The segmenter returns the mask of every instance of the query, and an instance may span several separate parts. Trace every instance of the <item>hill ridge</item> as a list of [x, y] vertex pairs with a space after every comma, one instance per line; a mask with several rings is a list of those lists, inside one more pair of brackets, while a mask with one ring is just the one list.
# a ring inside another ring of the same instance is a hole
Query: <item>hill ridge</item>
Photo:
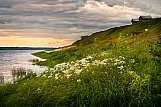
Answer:
[[[97, 39], [97, 40], [102, 42], [103, 43], [112, 41], [116, 41], [119, 37], [120, 35], [123, 36], [128, 37], [126, 36], [130, 37], [131, 35], [131, 39], [135, 35], [139, 36], [139, 37], [144, 35], [145, 33], [150, 32], [151, 32], [150, 30], [156, 30], [154, 35], [149, 35], [146, 37], [150, 37], [154, 36], [159, 35], [159, 34], [161, 30], [161, 18], [155, 18], [153, 19], [147, 20], [143, 20], [137, 23], [131, 25], [127, 25], [118, 27], [110, 28], [104, 31], [102, 31], [96, 32], [85, 38], [77, 41], [72, 44], [72, 46], [77, 46], [82, 45], [80, 46], [86, 45], [93, 44], [95, 39]], [[148, 29], [149, 31], [146, 32], [145, 29]], [[157, 28], [157, 29], [154, 28], [158, 27]]]

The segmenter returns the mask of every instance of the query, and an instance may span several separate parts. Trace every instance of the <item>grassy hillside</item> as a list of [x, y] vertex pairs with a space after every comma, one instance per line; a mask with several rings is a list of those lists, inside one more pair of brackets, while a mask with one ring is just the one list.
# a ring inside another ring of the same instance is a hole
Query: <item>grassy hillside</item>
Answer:
[[[54, 67], [55, 64], [71, 61], [75, 61], [75, 60], [83, 58], [89, 55], [89, 54], [98, 53], [101, 51], [104, 51], [109, 49], [109, 43], [111, 46], [112, 42], [117, 42], [120, 36], [124, 38], [121, 38], [128, 43], [125, 44], [136, 44], [139, 42], [146, 41], [149, 39], [154, 39], [158, 38], [158, 37], [161, 32], [161, 18], [157, 18], [159, 19], [145, 20], [144, 20], [134, 24], [134, 25], [123, 26], [109, 29], [109, 30], [99, 32], [95, 33], [90, 36], [72, 44], [71, 46], [77, 46], [75, 47], [70, 49], [48, 53], [44, 52], [35, 53], [34, 55], [38, 56], [44, 59], [47, 59], [47, 61], [42, 61], [36, 63], [39, 65], [45, 65], [50, 67]], [[94, 49], [93, 47], [96, 47], [96, 45], [98, 49]], [[145, 29], [148, 29], [147, 33], [146, 31], [145, 33]]]
[[[73, 45], [86, 45], [94, 43], [94, 41], [95, 39], [102, 42], [103, 43], [108, 44], [110, 40], [111, 41], [117, 41], [120, 35], [123, 36], [124, 36], [129, 40], [131, 40], [127, 42], [135, 41], [133, 40], [137, 37], [131, 37], [131, 34], [132, 36], [134, 31], [137, 36], [138, 40], [137, 41], [147, 38], [154, 37], [152, 36], [159, 35], [160, 32], [161, 34], [161, 18], [157, 18], [157, 19], [148, 20], [144, 20], [134, 24], [135, 25], [129, 25], [118, 27], [108, 29], [108, 30], [95, 33], [84, 39], [78, 42], [73, 43]], [[146, 29], [150, 30], [147, 32], [145, 32], [145, 28]], [[128, 38], [127, 36], [128, 34]]]
[[[9, 106], [19, 107], [26, 106], [72, 106], [83, 106], [87, 107], [90, 106], [94, 107], [103, 106], [141, 106], [145, 107], [150, 106], [160, 106], [161, 98], [161, 33], [161, 19], [155, 19], [151, 20], [142, 21], [133, 25], [119, 27], [96, 33], [80, 41], [74, 43], [72, 48], [59, 51], [44, 52], [40, 52], [33, 54], [47, 60], [43, 62], [39, 61], [36, 63], [40, 65], [45, 65], [49, 67], [49, 69], [39, 74], [29, 73], [23, 77], [13, 82], [0, 87], [0, 105], [8, 107]], [[131, 36], [135, 30], [137, 36]], [[143, 31], [148, 28], [148, 32]]]

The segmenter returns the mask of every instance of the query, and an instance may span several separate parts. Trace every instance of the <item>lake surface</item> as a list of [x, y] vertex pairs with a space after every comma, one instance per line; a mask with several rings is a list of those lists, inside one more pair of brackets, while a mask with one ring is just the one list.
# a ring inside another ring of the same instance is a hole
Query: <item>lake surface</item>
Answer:
[[[22, 68], [26, 69], [27, 70], [32, 70], [32, 71], [37, 73], [39, 72], [46, 71], [44, 70], [48, 68], [46, 67], [39, 66], [35, 65], [31, 65], [34, 64], [28, 60], [34, 59], [43, 60], [43, 59], [37, 57], [30, 54], [35, 52], [42, 51], [40, 50], [0, 50], [0, 84], [5, 84], [5, 83], [13, 81], [12, 72], [13, 69]], [[1, 80], [4, 78], [4, 81]]]

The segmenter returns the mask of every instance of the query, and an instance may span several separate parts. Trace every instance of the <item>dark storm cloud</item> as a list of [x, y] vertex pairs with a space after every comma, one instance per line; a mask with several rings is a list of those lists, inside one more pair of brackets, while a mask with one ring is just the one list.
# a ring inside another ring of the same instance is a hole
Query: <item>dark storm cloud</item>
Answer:
[[125, 5], [123, 4], [130, 6], [135, 7], [133, 8], [138, 8], [142, 11], [154, 13], [159, 14], [161, 14], [161, 10], [160, 12], [161, 8], [161, 5], [160, 7], [161, 3], [161, 0], [95, 0], [101, 2], [105, 2], [112, 6], [117, 4], [121, 5]]
[[0, 8], [11, 8], [13, 3], [14, 2], [12, 2], [8, 0], [0, 0]]

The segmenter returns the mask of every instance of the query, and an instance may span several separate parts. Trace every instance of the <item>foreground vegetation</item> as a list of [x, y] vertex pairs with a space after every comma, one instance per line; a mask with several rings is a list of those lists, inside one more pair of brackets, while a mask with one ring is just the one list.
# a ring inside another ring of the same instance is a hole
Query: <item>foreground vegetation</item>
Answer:
[[[48, 61], [40, 62], [38, 60], [37, 64], [42, 65], [47, 65], [49, 69], [39, 74], [36, 74], [32, 72], [28, 73], [26, 76], [19, 79], [13, 82], [0, 87], [0, 105], [5, 106], [61, 106], [128, 106], [160, 106], [161, 98], [161, 53], [161, 34], [154, 32], [152, 36], [148, 39], [140, 34], [134, 37], [125, 37], [121, 35], [116, 41], [108, 42], [108, 45], [101, 40], [95, 39], [90, 45], [84, 44], [80, 44], [76, 47], [60, 51], [55, 51], [48, 53], [44, 52], [34, 53], [39, 57], [48, 59], [46, 60]], [[148, 35], [150, 31], [143, 33]], [[137, 39], [142, 37], [142, 41]], [[161, 26], [160, 21], [158, 26]]]

